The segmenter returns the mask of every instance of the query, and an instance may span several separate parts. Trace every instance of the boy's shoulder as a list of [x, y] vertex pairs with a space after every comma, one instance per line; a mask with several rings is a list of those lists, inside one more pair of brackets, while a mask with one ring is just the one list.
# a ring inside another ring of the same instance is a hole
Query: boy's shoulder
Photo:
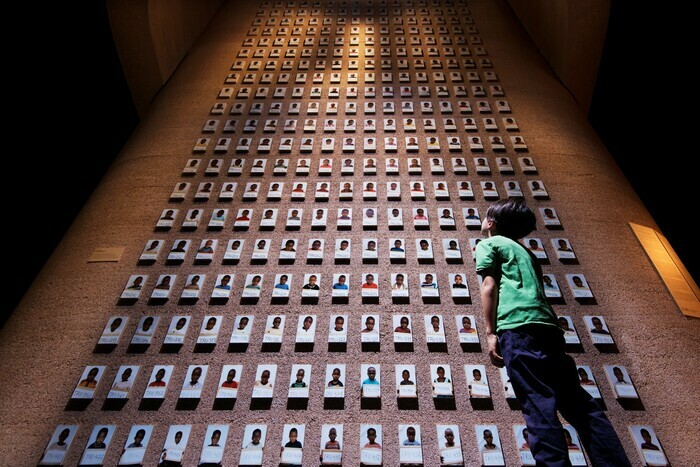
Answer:
[[483, 245], [485, 248], [486, 246], [493, 247], [511, 247], [519, 245], [518, 242], [507, 237], [500, 235], [495, 235], [488, 238], [481, 240], [476, 246]]

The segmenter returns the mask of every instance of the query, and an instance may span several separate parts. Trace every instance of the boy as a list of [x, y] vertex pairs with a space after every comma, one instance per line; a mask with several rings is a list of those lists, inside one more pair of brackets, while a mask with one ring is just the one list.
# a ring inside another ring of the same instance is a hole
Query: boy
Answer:
[[493, 203], [488, 209], [482, 224], [482, 232], [487, 238], [478, 243], [476, 250], [476, 270], [483, 279], [481, 290], [482, 309], [485, 315], [488, 352], [492, 363], [499, 368], [505, 366], [522, 409], [529, 433], [529, 446], [538, 466], [570, 466], [564, 430], [557, 415], [557, 410], [577, 430], [593, 466], [631, 466], [624, 450], [611, 424], [595, 400], [580, 385], [574, 360], [564, 353], [564, 338], [555, 313], [545, 298], [541, 269], [534, 255], [517, 241], [535, 229], [535, 215], [521, 199], [506, 199]]

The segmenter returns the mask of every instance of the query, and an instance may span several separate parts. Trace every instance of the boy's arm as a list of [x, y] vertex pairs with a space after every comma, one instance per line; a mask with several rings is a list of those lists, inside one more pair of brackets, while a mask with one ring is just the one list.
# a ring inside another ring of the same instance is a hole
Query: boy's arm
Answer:
[[493, 365], [500, 368], [504, 366], [504, 362], [498, 347], [498, 337], [496, 334], [496, 315], [498, 300], [498, 289], [494, 275], [492, 270], [482, 270], [478, 272], [482, 277], [481, 294], [482, 310], [484, 314], [486, 325], [486, 335], [489, 357]]

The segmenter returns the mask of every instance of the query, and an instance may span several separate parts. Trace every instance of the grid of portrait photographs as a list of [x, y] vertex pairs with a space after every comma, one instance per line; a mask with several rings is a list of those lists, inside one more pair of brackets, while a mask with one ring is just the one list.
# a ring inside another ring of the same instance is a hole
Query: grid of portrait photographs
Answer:
[[[623, 354], [611, 365], [602, 365], [601, 352], [618, 352], [613, 337], [614, 315], [599, 305], [593, 292], [598, 278], [588, 277], [563, 224], [556, 201], [557, 188], [537, 166], [537, 147], [518, 122], [518, 106], [512, 103], [465, 0], [262, 1], [250, 19], [242, 40], [233, 45], [233, 61], [207, 105], [199, 109], [202, 123], [159, 207], [136, 252], [133, 271], [121, 278], [123, 285], [96, 341], [94, 360], [74, 369], [77, 382], [66, 397], [81, 410], [93, 410], [97, 399], [112, 410], [128, 411], [138, 423], [82, 426], [73, 412], [51, 432], [39, 465], [63, 465], [73, 458], [82, 465], [276, 465], [357, 465], [505, 465], [508, 458], [534, 466], [525, 425], [493, 425], [489, 411], [512, 410], [518, 406], [506, 372], [489, 365], [479, 299], [480, 279], [475, 272], [474, 255], [489, 202], [505, 198], [524, 198], [537, 216], [537, 229], [521, 243], [543, 265], [543, 290], [555, 307], [568, 348], [575, 350], [581, 387], [597, 400], [640, 400]], [[645, 465], [668, 465], [652, 426], [634, 426], [629, 431]], [[187, 417], [163, 418], [162, 403], [173, 402], [176, 410], [204, 411], [216, 424], [181, 424]], [[587, 463], [575, 428], [566, 425], [572, 465]], [[381, 407], [397, 407], [404, 422], [383, 419]], [[311, 416], [299, 416], [311, 405], [322, 408]]]

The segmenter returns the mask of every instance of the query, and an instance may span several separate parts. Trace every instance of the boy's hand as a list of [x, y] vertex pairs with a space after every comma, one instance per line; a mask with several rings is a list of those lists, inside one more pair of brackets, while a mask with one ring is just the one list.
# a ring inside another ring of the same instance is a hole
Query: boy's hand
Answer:
[[492, 364], [497, 367], [500, 368], [504, 366], [504, 361], [499, 351], [498, 342], [498, 336], [495, 334], [488, 334], [487, 337], [488, 354]]

